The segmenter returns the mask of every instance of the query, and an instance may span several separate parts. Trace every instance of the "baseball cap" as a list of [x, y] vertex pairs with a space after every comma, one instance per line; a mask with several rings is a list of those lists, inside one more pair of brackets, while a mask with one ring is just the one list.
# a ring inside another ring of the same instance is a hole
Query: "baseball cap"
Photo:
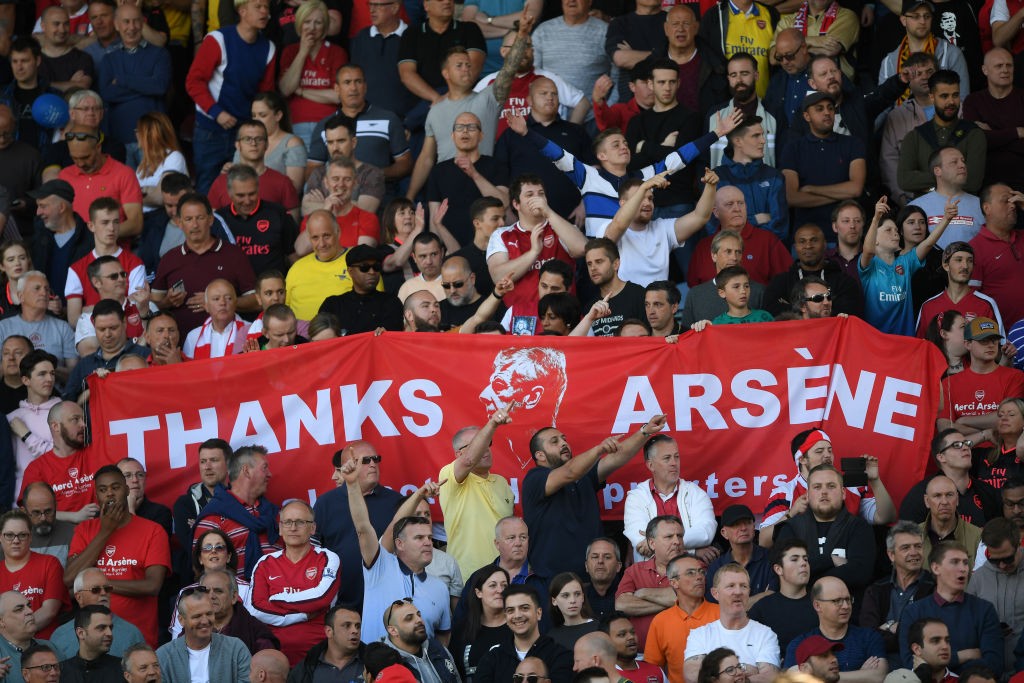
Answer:
[[985, 317], [976, 317], [969, 322], [965, 329], [964, 336], [965, 340], [985, 340], [993, 337], [1002, 338], [998, 325], [995, 320]]
[[722, 526], [731, 526], [741, 521], [749, 519], [754, 521], [754, 516], [750, 509], [744, 505], [738, 504], [730, 506], [723, 511], [721, 521]]
[[364, 244], [359, 244], [349, 249], [346, 253], [346, 265], [350, 265], [369, 261], [374, 262], [382, 262], [385, 256], [382, 251], [374, 247]]
[[74, 203], [75, 193], [73, 188], [67, 181], [56, 179], [42, 184], [37, 190], [27, 192], [28, 196], [34, 199], [42, 199], [51, 196], [56, 196], [70, 203]]
[[840, 642], [833, 642], [820, 635], [813, 635], [804, 639], [797, 648], [796, 655], [797, 664], [804, 664], [811, 656], [819, 656], [829, 652], [843, 650], [845, 646]]
[[810, 107], [822, 101], [827, 100], [835, 105], [835, 99], [830, 93], [819, 91], [808, 91], [808, 92], [802, 102], [801, 110], [805, 110]]
[[924, 6], [934, 13], [935, 9], [934, 5], [927, 0], [903, 0], [901, 10], [901, 14], [907, 14], [920, 6]]
[[943, 251], [942, 260], [943, 263], [947, 263], [955, 253], [962, 252], [968, 253], [974, 255], [973, 247], [971, 247], [969, 243], [962, 241], [951, 242]]

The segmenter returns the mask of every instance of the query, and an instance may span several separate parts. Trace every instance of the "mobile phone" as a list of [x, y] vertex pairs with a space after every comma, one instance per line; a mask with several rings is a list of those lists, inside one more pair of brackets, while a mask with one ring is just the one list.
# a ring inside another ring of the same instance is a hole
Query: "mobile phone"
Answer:
[[185, 284], [183, 279], [176, 281], [171, 287], [170, 289], [173, 293], [173, 291], [178, 291], [185, 292]]
[[857, 487], [866, 486], [868, 482], [866, 472], [866, 459], [859, 457], [841, 458], [841, 469], [843, 473], [844, 485], [848, 487]]

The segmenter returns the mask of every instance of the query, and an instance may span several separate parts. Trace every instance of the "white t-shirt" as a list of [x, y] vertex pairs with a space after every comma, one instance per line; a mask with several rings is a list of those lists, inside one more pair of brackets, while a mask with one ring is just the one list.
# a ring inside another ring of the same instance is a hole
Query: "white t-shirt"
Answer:
[[768, 627], [751, 619], [746, 626], [737, 630], [730, 630], [723, 627], [720, 619], [691, 631], [688, 637], [684, 655], [684, 659], [707, 654], [718, 647], [726, 647], [734, 651], [742, 664], [756, 667], [758, 663], [767, 663], [780, 667], [780, 651], [776, 634]]
[[[617, 243], [620, 255], [619, 278], [645, 287], [654, 281], [668, 279], [670, 252], [681, 245], [676, 238], [674, 218], [652, 219], [647, 227], [641, 230], [627, 229]], [[607, 228], [607, 224], [597, 230], [597, 237], [604, 237]]]
[[186, 648], [189, 656], [190, 679], [191, 683], [209, 683], [209, 657], [211, 646], [207, 645], [206, 647], [200, 650], [194, 650], [190, 648]]
[[[151, 176], [143, 177], [138, 177], [140, 187], [144, 190], [149, 187], [157, 187], [165, 174], [171, 172], [178, 172], [188, 175], [188, 170], [186, 161], [182, 153], [178, 151], [170, 151], [168, 155]], [[154, 210], [165, 210], [161, 207], [154, 207], [144, 206], [143, 210], [147, 213]]]

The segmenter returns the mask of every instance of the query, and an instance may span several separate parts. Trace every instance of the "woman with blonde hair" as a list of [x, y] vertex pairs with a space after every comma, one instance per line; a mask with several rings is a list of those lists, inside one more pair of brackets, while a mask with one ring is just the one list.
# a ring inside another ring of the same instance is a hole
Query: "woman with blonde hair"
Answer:
[[287, 97], [293, 132], [309, 147], [314, 129], [319, 121], [335, 113], [340, 100], [334, 88], [336, 71], [348, 61], [348, 55], [344, 49], [325, 40], [329, 24], [328, 7], [322, 0], [306, 0], [296, 10], [294, 27], [299, 36], [299, 42], [284, 47], [281, 58], [281, 75], [279, 79], [279, 88], [282, 94]]
[[160, 185], [163, 176], [171, 172], [178, 172], [188, 175], [188, 168], [176, 137], [172, 123], [166, 113], [150, 112], [141, 116], [136, 124], [135, 135], [141, 157], [136, 172], [143, 194], [143, 204], [144, 218], [154, 211], [163, 211], [163, 201]]
[[[288, 176], [297, 192], [301, 194], [304, 182], [307, 153], [306, 143], [299, 137], [292, 133], [288, 109], [282, 96], [278, 92], [269, 91], [257, 94], [251, 105], [251, 117], [263, 124], [267, 132], [267, 147], [264, 156], [265, 166]], [[241, 161], [239, 152], [235, 151], [234, 164]]]

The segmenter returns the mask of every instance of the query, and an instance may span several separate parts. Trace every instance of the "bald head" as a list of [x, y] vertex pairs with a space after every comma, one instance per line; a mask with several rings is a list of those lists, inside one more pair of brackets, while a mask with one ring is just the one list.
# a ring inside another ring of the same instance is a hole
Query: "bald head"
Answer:
[[251, 660], [249, 680], [255, 683], [285, 683], [289, 672], [289, 665], [287, 657], [280, 650], [264, 649], [254, 654]]
[[618, 674], [614, 673], [617, 657], [617, 652], [614, 644], [608, 634], [599, 631], [584, 635], [576, 641], [574, 648], [574, 670], [578, 672], [583, 669], [594, 666], [602, 668], [609, 672], [609, 676], [617, 678]]

